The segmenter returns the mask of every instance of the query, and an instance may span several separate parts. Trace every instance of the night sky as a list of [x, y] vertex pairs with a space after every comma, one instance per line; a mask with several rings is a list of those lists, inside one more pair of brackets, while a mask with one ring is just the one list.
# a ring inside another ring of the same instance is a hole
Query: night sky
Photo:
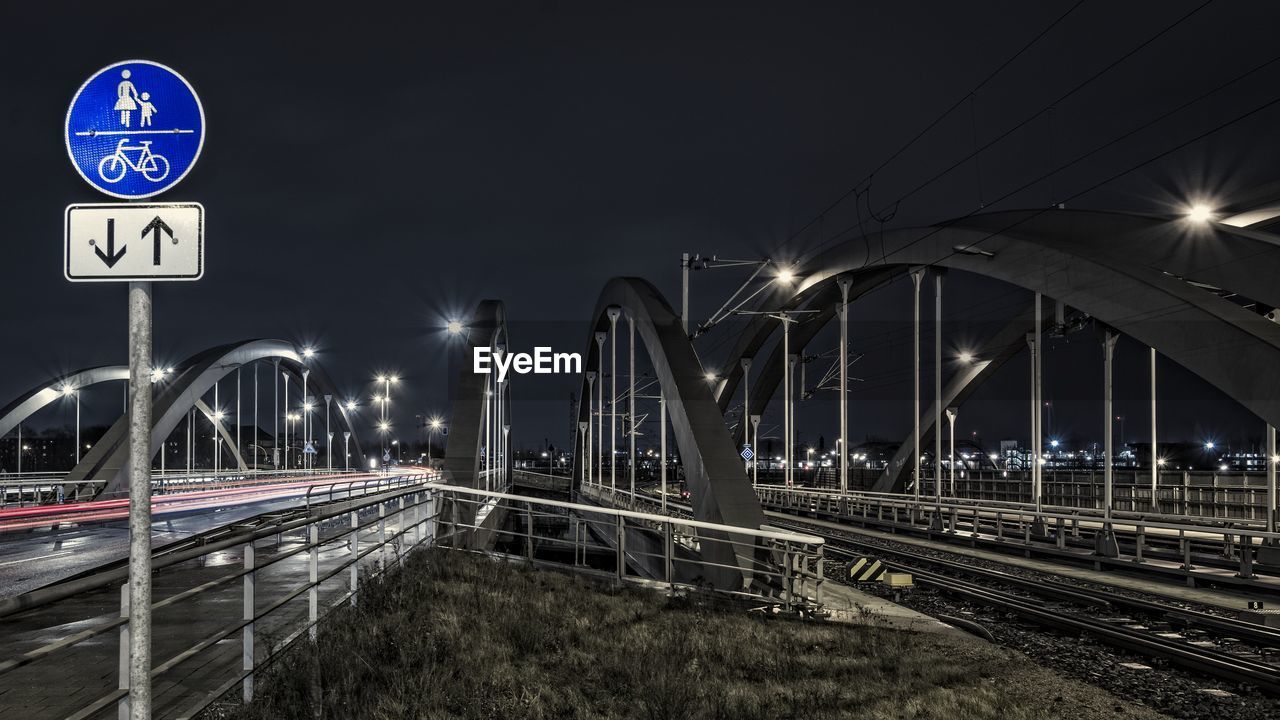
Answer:
[[[894, 200], [1050, 103], [1203, 3], [1166, 0], [1118, 3], [1088, 0], [864, 186], [869, 191], [810, 221], [1075, 3], [1055, 2], [744, 4], [463, 3], [465, 8], [355, 3], [332, 12], [322, 4], [36, 4], [7, 8], [0, 30], [3, 88], [5, 252], [0, 264], [0, 326], [4, 332], [0, 403], [64, 370], [125, 362], [125, 287], [67, 283], [61, 273], [63, 208], [69, 203], [106, 201], [72, 170], [62, 140], [64, 114], [76, 88], [99, 67], [130, 58], [154, 59], [181, 71], [201, 95], [209, 128], [203, 156], [186, 180], [158, 200], [199, 200], [206, 208], [207, 273], [201, 282], [157, 286], [155, 329], [158, 364], [173, 363], [209, 345], [257, 336], [315, 344], [326, 369], [353, 397], [368, 399], [376, 372], [398, 371], [394, 416], [408, 434], [414, 413], [447, 414], [451, 370], [442, 326], [491, 296], [508, 302], [515, 349], [585, 350], [588, 314], [603, 283], [617, 274], [650, 278], [678, 305], [680, 252], [790, 261], [826, 242]], [[992, 148], [902, 202], [886, 228], [930, 224], [975, 210], [1047, 206], [1271, 98], [1280, 86], [1279, 63], [1148, 130], [995, 206], [992, 199], [1274, 56], [1280, 4], [1220, 0], [1207, 6]], [[1170, 214], [1192, 198], [1219, 204], [1276, 178], [1280, 112], [1273, 108], [1071, 202], [1071, 206]], [[851, 436], [900, 439], [910, 427], [910, 281], [879, 291], [856, 308], [852, 342], [860, 353]], [[1046, 398], [1054, 403], [1053, 433], [1097, 439], [1101, 430], [1101, 350], [1089, 331], [1054, 342], [1045, 361]], [[1162, 422], [1170, 438], [1242, 443], [1261, 434], [1261, 423], [1166, 360], [1162, 366]], [[953, 274], [946, 289], [949, 350], [979, 340], [1031, 300], [1024, 290]], [[1026, 436], [1026, 359], [1018, 358], [963, 408], [960, 429], [990, 440]], [[515, 385], [519, 442], [565, 441], [575, 377], [527, 377]], [[1130, 341], [1118, 351], [1117, 414], [1130, 416], [1125, 439], [1146, 438], [1145, 351]], [[708, 316], [746, 274], [725, 270], [695, 275], [694, 316]], [[801, 411], [801, 435], [836, 434], [833, 393], [822, 392]], [[698, 341], [705, 364], [713, 368], [732, 341], [733, 322]], [[119, 407], [119, 388], [86, 396], [87, 417], [105, 420]], [[815, 354], [835, 348], [829, 331], [810, 347]], [[48, 424], [68, 421], [56, 408], [40, 416]]]

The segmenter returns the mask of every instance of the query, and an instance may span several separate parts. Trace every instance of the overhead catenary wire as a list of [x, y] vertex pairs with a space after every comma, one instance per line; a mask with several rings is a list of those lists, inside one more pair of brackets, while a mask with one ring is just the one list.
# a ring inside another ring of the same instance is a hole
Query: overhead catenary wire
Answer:
[[971, 89], [959, 97], [951, 105], [881, 162], [861, 179], [825, 207], [814, 217], [778, 244], [775, 248], [775, 254], [810, 228], [852, 195], [875, 175], [884, 169], [914, 145], [965, 103], [972, 95], [978, 92], [1035, 45], [1075, 11], [1084, 4], [1085, 0], [1078, 0], [1064, 12], [1058, 16], [988, 74]]

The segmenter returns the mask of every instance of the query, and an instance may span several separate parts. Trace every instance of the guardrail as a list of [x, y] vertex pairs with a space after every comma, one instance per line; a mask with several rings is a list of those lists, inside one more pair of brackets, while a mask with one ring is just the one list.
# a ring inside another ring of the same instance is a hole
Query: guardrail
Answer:
[[1280, 534], [1226, 518], [1196, 518], [1204, 522], [1191, 523], [1183, 516], [1167, 516], [1150, 513], [1114, 512], [1109, 515], [1097, 510], [1044, 506], [1038, 512], [1033, 504], [945, 498], [940, 502], [933, 498], [922, 498], [918, 501], [908, 496], [873, 493], [837, 493], [772, 486], [757, 486], [757, 495], [763, 504], [775, 507], [827, 515], [835, 518], [917, 525], [954, 533], [964, 519], [976, 534], [985, 520], [997, 538], [1032, 545], [1038, 542], [1032, 529], [1040, 527], [1051, 533], [1057, 549], [1064, 549], [1068, 534], [1079, 537], [1081, 529], [1092, 531], [1121, 531], [1132, 534], [1135, 540], [1135, 560], [1141, 563], [1144, 544], [1150, 539], [1161, 537], [1177, 542], [1184, 572], [1194, 569], [1191, 559], [1191, 543], [1214, 546], [1223, 558], [1239, 558], [1239, 577], [1248, 579], [1253, 576], [1253, 548], [1280, 545]]
[[[1114, 467], [1112, 503], [1114, 509], [1138, 512], [1152, 510], [1168, 515], [1192, 515], [1234, 519], [1259, 520], [1266, 518], [1266, 471], [1226, 470], [1159, 470], [1157, 487], [1153, 499], [1150, 468]], [[957, 466], [953, 492], [950, 471], [944, 467], [942, 475], [943, 494], [956, 498], [1003, 502], [1028, 502], [1032, 501], [1029, 475], [1025, 470], [971, 469]], [[1042, 497], [1045, 503], [1056, 506], [1101, 509], [1104, 497], [1104, 473], [1102, 467], [1073, 469], [1046, 465], [1042, 482]], [[833, 492], [839, 489], [839, 469], [832, 467], [795, 469], [793, 478], [797, 487]], [[872, 487], [880, 478], [883, 470], [849, 467], [849, 488], [853, 493]], [[759, 484], [779, 485], [784, 475], [783, 470], [760, 467], [755, 473]], [[931, 464], [922, 467], [921, 495], [935, 495]]]
[[[528, 559], [533, 559], [533, 539], [539, 540], [544, 547], [572, 550], [575, 565], [584, 567], [592, 554], [612, 557], [605, 571], [622, 580], [656, 581], [671, 588], [701, 586], [694, 578], [710, 576], [714, 572], [746, 575], [756, 585], [758, 591], [721, 590], [727, 594], [774, 602], [787, 609], [806, 604], [821, 604], [823, 541], [820, 537], [766, 528], [745, 528], [598, 505], [590, 505], [440, 485], [442, 493], [458, 507], [476, 512], [459, 512], [456, 519], [465, 530], [482, 530], [479, 520], [468, 525], [466, 517], [478, 517], [480, 509], [494, 499], [506, 502], [509, 511], [522, 518], [524, 530], [505, 528], [491, 530], [500, 543], [505, 539], [519, 546]], [[567, 518], [569, 531], [565, 537], [536, 536], [532, 529], [538, 519]], [[626, 538], [631, 531], [649, 532], [652, 540], [661, 539], [661, 551], [627, 545]], [[776, 590], [776, 597], [761, 596], [761, 587]], [[679, 547], [698, 553], [696, 558], [677, 553]], [[644, 574], [640, 568], [658, 568], [654, 578]]]
[[[106, 485], [106, 480], [83, 480], [72, 483], [65, 482], [65, 474], [33, 474], [25, 473], [21, 476], [11, 475], [0, 476], [0, 509], [13, 505], [23, 507], [81, 502], [82, 493], [99, 501], [127, 497], [127, 492], [102, 494], [93, 489]], [[269, 471], [240, 471], [217, 473], [154, 473], [152, 479], [152, 495], [161, 495], [210, 490], [272, 482], [284, 478], [300, 478], [320, 476], [368, 475], [368, 471], [316, 470], [273, 470]]]
[[[1211, 515], [1190, 515], [1143, 510], [1112, 509], [1111, 516], [1113, 520], [1131, 519], [1175, 523], [1217, 528], [1221, 527], [1246, 528], [1265, 530], [1265, 520]], [[876, 500], [914, 500], [914, 495], [906, 493], [881, 493], [869, 491], [853, 491], [843, 494], [832, 490], [759, 484], [756, 489], [758, 494], [782, 492], [815, 497], [838, 499], [842, 497]], [[942, 501], [956, 506], [991, 508], [1000, 508], [1030, 512], [1036, 512], [1035, 503], [1019, 500], [991, 500], [943, 495]], [[1041, 506], [1042, 512], [1053, 512], [1078, 515], [1083, 519], [1105, 519], [1107, 513], [1100, 508], [1065, 505], [1045, 502]], [[921, 504], [935, 505], [935, 494], [922, 492], [920, 499]]]
[[[430, 478], [435, 477], [438, 473], [429, 471], [420, 476], [379, 476], [333, 482], [328, 484], [314, 484], [310, 486], [305, 494], [305, 507], [310, 510], [313, 497], [323, 494], [326, 502], [330, 503], [342, 499], [350, 499], [371, 494], [370, 486], [376, 491], [411, 484], [417, 477]], [[359, 495], [355, 494], [357, 483], [359, 487]], [[337, 486], [343, 486], [340, 491]]]
[[[571, 548], [574, 568], [603, 574], [624, 582], [656, 583], [672, 588], [697, 586], [696, 578], [720, 569], [753, 574], [757, 591], [729, 593], [788, 606], [820, 602], [823, 577], [823, 539], [797, 533], [739, 528], [655, 515], [424, 482], [421, 475], [406, 478], [402, 487], [314, 508], [305, 516], [154, 558], [153, 570], [167, 577], [154, 588], [181, 587], [177, 592], [153, 600], [151, 613], [164, 612], [168, 625], [153, 624], [156, 659], [152, 669], [156, 717], [193, 717], [240, 685], [243, 701], [252, 699], [255, 672], [297, 638], [317, 635], [320, 621], [342, 603], [356, 601], [362, 579], [397, 564], [409, 548], [436, 544], [465, 549], [486, 539], [503, 554], [541, 564]], [[14, 636], [4, 640], [12, 655], [0, 662], [0, 677], [11, 692], [0, 693], [0, 717], [35, 717], [32, 706], [21, 704], [22, 689], [46, 687], [49, 679], [76, 667], [69, 655], [80, 653], [91, 668], [106, 650], [102, 635], [117, 633], [118, 683], [94, 689], [95, 672], [75, 674], [81, 692], [56, 694], [58, 717], [84, 718], [108, 715], [113, 705], [127, 713], [129, 644], [127, 568], [119, 568], [0, 601], [0, 616]], [[659, 552], [626, 543], [637, 531], [662, 540]], [[656, 578], [640, 574], [635, 567], [659, 557], [665, 572]], [[119, 592], [119, 617], [102, 617], [101, 610]], [[735, 559], [728, 563], [708, 559], [716, 548], [729, 549]], [[195, 619], [219, 623], [211, 633], [195, 627]], [[239, 641], [237, 657], [228, 657], [227, 641]], [[209, 616], [220, 609], [235, 611], [220, 621]], [[298, 565], [287, 560], [306, 557], [305, 579]], [[507, 523], [493, 523], [490, 514], [505, 512]], [[376, 525], [366, 525], [362, 516], [376, 512]], [[607, 556], [613, 558], [611, 567], [592, 567]], [[227, 555], [239, 552], [239, 564], [227, 564]], [[276, 551], [259, 555], [274, 538]], [[76, 609], [88, 611], [89, 617], [73, 617]], [[306, 598], [305, 616], [295, 607]], [[258, 644], [264, 634], [277, 640]], [[18, 650], [17, 638], [29, 647]]]

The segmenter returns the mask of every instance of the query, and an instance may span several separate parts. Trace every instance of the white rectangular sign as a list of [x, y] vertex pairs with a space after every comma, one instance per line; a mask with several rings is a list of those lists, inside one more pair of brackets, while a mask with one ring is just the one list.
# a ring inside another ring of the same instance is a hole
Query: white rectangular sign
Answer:
[[198, 203], [114, 203], [69, 205], [66, 210], [64, 276], [72, 282], [199, 280], [204, 271], [203, 221], [204, 208]]

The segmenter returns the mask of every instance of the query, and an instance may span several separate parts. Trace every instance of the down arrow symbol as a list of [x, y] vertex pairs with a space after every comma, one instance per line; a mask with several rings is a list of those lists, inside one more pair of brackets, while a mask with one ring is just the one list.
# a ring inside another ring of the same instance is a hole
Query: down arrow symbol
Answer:
[[94, 242], [94, 249], [97, 256], [105, 263], [108, 268], [113, 268], [125, 254], [127, 250], [127, 246], [122, 246], [117, 254], [115, 250], [114, 233], [114, 219], [107, 219], [107, 251], [104, 253], [100, 246]]

